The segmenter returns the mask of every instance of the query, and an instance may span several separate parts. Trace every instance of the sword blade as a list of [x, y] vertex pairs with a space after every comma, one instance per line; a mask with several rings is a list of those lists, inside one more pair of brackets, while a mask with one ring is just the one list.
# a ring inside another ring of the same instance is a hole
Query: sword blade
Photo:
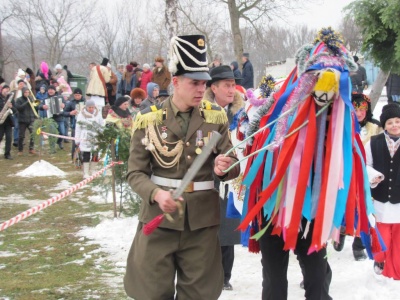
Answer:
[[191, 166], [183, 178], [181, 184], [172, 194], [174, 199], [179, 198], [193, 179], [211, 153], [213, 149], [222, 136], [219, 132], [213, 131], [210, 139], [206, 146], [202, 150], [201, 154], [196, 157]]

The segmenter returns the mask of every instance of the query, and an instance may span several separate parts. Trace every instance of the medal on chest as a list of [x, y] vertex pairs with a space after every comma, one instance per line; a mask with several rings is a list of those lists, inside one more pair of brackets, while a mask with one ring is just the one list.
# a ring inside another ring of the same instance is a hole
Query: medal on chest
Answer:
[[203, 133], [202, 130], [197, 130], [196, 135], [197, 135], [196, 138], [196, 146], [197, 148], [195, 149], [195, 153], [199, 155], [202, 153], [202, 149], [201, 149], [204, 145], [203, 137]]

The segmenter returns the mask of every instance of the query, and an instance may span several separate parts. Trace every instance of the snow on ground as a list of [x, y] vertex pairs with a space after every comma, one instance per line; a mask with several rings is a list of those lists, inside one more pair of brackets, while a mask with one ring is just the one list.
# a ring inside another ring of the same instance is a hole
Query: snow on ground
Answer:
[[[399, 300], [400, 282], [376, 275], [373, 270], [373, 261], [369, 260], [358, 262], [354, 261], [351, 248], [352, 238], [347, 236], [345, 246], [342, 252], [337, 252], [329, 244], [328, 251], [328, 258], [333, 274], [330, 292], [333, 299], [350, 300], [388, 299]], [[119, 219], [111, 219], [105, 220], [95, 227], [82, 229], [77, 235], [91, 239], [91, 243], [97, 243], [101, 245], [101, 249], [96, 251], [103, 251], [109, 254], [108, 258], [121, 273], [120, 278], [115, 278], [115, 284], [120, 284], [120, 288], [124, 288], [122, 282], [126, 260], [137, 226], [137, 217]], [[261, 255], [249, 253], [247, 249], [237, 244], [235, 248], [235, 259], [231, 281], [234, 291], [224, 291], [219, 299], [224, 300], [238, 299], [243, 300], [261, 299], [261, 285], [262, 281], [261, 268]], [[302, 276], [297, 260], [293, 254], [291, 254], [288, 271], [289, 291], [289, 300], [304, 299], [304, 292], [299, 286]]]
[[[351, 246], [353, 237], [346, 237], [345, 248], [340, 252], [336, 252], [330, 244], [328, 248], [328, 260], [332, 269], [333, 276], [330, 288], [330, 294], [333, 299], [350, 300], [379, 300], [383, 299], [400, 300], [400, 281], [395, 281], [391, 279], [376, 275], [373, 270], [373, 260], [367, 260], [359, 262], [354, 261]], [[120, 278], [115, 278], [113, 283], [123, 289], [122, 283], [127, 256], [136, 231], [137, 223], [137, 217], [119, 219], [106, 219], [95, 227], [82, 229], [77, 235], [91, 239], [90, 243], [98, 243], [102, 248], [96, 251], [108, 252], [108, 258], [121, 273]], [[247, 248], [237, 245], [235, 249], [235, 259], [231, 281], [234, 291], [223, 291], [219, 299], [224, 300], [238, 299], [243, 300], [261, 299], [262, 284], [261, 265], [261, 255], [249, 253]], [[304, 299], [304, 291], [299, 287], [302, 277], [298, 262], [291, 252], [288, 270], [288, 300]], [[379, 119], [382, 107], [387, 103], [387, 99], [380, 99], [374, 111], [374, 118]], [[90, 200], [96, 201], [96, 197]]]
[[[24, 170], [17, 173], [16, 176], [25, 177], [30, 177], [49, 176], [54, 176], [63, 177], [67, 174], [61, 170], [60, 169], [44, 160], [40, 160], [35, 162], [30, 166]], [[13, 176], [15, 175], [11, 175], [9, 176]]]
[[72, 183], [66, 180], [63, 180], [61, 181], [52, 189], [57, 191], [60, 190], [65, 190], [69, 188], [73, 185]]

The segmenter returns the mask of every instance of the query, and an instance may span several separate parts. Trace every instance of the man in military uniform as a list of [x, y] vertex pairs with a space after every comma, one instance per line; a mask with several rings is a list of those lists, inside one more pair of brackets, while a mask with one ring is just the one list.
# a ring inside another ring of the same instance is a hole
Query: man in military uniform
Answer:
[[[132, 137], [127, 179], [132, 189], [140, 195], [142, 200], [137, 231], [127, 261], [127, 267], [124, 282], [126, 293], [135, 300], [162, 299], [192, 299], [217, 300], [221, 293], [223, 284], [223, 275], [218, 231], [220, 220], [219, 193], [214, 187], [214, 178], [217, 177], [221, 180], [229, 180], [238, 176], [240, 169], [238, 165], [228, 172], [222, 172], [238, 160], [234, 155], [223, 156], [232, 146], [228, 133], [227, 117], [225, 111], [217, 105], [202, 100], [207, 80], [211, 79], [208, 72], [204, 37], [199, 35], [177, 37], [172, 37], [170, 55], [171, 59], [170, 70], [173, 75], [174, 94], [163, 102], [160, 106], [153, 106], [139, 113], [136, 118], [134, 133]], [[170, 190], [176, 189], [194, 161], [195, 157], [201, 153], [213, 131], [219, 132], [223, 136], [180, 199], [173, 199]], [[168, 213], [175, 219], [174, 223], [165, 219], [154, 232], [149, 235], [143, 234], [143, 227], [161, 213]], [[177, 209], [177, 200], [183, 209], [181, 218]]]

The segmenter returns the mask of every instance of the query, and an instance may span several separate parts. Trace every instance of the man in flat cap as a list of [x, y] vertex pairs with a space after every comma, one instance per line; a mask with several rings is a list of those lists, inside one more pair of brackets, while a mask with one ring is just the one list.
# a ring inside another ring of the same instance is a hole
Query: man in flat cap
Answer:
[[[218, 192], [214, 187], [214, 178], [217, 177], [221, 180], [229, 180], [238, 176], [240, 167], [236, 166], [228, 172], [222, 172], [238, 160], [233, 154], [223, 156], [232, 146], [228, 133], [228, 125], [225, 111], [215, 104], [202, 100], [207, 80], [211, 79], [208, 73], [205, 40], [200, 34], [188, 36], [176, 36], [171, 39], [170, 56], [171, 61], [169, 68], [173, 76], [174, 93], [161, 104], [151, 106], [138, 113], [132, 138], [128, 166], [127, 180], [132, 188], [142, 199], [139, 216], [139, 224], [128, 257], [124, 283], [127, 294], [136, 300], [159, 299], [199, 299], [216, 300], [220, 296], [223, 285], [223, 275], [220, 245], [218, 238], [220, 219], [219, 197]], [[188, 171], [197, 155], [199, 155], [214, 130], [223, 135], [190, 185], [179, 199], [173, 199], [171, 191], [180, 186], [182, 178]], [[172, 216], [174, 223], [165, 218], [160, 225], [150, 234], [144, 234], [144, 227], [156, 217], [163, 213]]]

